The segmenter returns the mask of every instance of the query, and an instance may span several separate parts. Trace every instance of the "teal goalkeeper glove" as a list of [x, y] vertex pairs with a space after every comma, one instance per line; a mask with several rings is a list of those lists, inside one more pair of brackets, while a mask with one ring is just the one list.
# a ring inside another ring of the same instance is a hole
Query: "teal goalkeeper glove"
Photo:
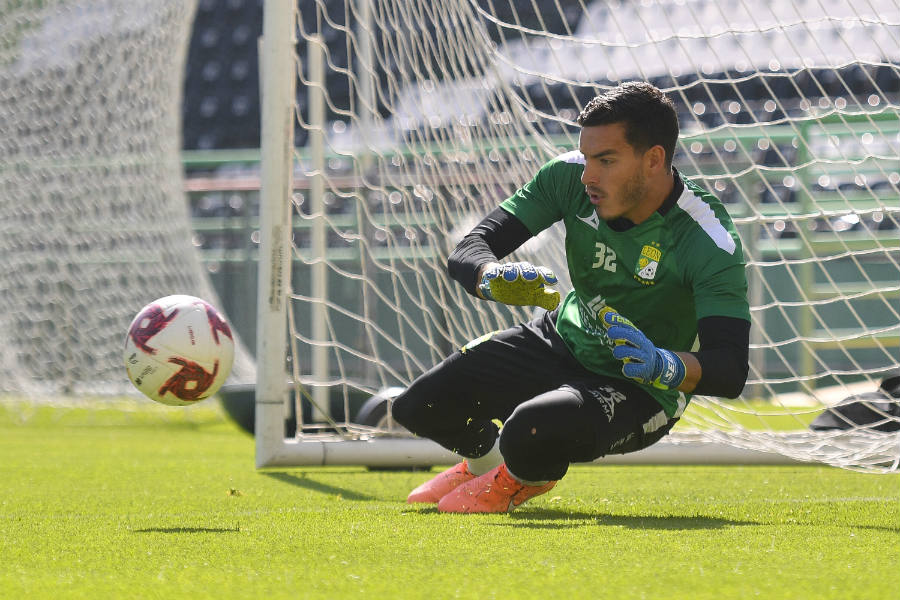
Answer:
[[560, 292], [546, 288], [559, 282], [553, 272], [545, 267], [537, 267], [527, 262], [512, 263], [496, 264], [487, 268], [483, 274], [478, 288], [482, 296], [486, 299], [509, 305], [526, 306], [538, 306], [548, 310], [554, 310], [560, 303]]
[[606, 308], [600, 312], [610, 340], [615, 344], [612, 351], [614, 358], [623, 361], [622, 371], [624, 375], [646, 385], [651, 385], [660, 389], [669, 389], [676, 388], [685, 380], [686, 368], [681, 358], [669, 350], [657, 348], [648, 338], [627, 319], [612, 309]]

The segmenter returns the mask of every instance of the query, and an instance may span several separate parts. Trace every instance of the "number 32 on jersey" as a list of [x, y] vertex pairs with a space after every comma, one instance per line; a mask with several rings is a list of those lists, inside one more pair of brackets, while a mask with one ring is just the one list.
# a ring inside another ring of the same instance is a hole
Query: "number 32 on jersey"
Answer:
[[591, 268], [602, 268], [607, 271], [612, 272], [616, 272], [616, 253], [612, 248], [601, 242], [595, 242], [595, 260]]

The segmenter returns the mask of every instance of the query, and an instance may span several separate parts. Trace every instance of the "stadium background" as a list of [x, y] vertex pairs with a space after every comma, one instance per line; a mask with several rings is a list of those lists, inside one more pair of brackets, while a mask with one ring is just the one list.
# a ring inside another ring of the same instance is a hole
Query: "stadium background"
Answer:
[[[196, 14], [186, 67], [183, 114], [183, 141], [187, 191], [193, 217], [194, 242], [229, 315], [248, 346], [254, 346], [258, 193], [259, 102], [257, 41], [262, 29], [262, 2], [200, 0]], [[795, 50], [784, 52], [784, 65], [749, 65], [737, 56], [730, 72], [703, 73], [711, 82], [670, 94], [678, 109], [684, 133], [707, 131], [724, 124], [767, 123], [802, 114], [816, 104], [876, 106], [885, 99], [872, 95], [873, 81], [889, 102], [896, 104], [900, 95], [900, 78], [894, 66], [898, 57], [875, 57], [889, 64], [863, 66], [854, 61], [878, 51], [863, 27], [839, 33], [850, 41], [851, 51], [835, 43], [832, 64], [847, 64], [839, 68], [803, 69], [786, 61], [822, 40], [798, 37]], [[751, 200], [764, 213], [808, 206], [801, 190], [810, 190], [821, 207], [848, 200], [860, 208], [870, 208], [874, 198], [895, 198], [899, 176], [895, 165], [882, 165], [882, 175], [862, 181], [852, 173], [796, 173], [809, 181], [793, 187], [780, 176], [764, 182], [760, 171], [753, 170], [746, 177], [707, 183], [729, 207], [733, 217], [747, 216]], [[349, 106], [350, 87], [339, 69], [348, 66], [344, 35], [335, 28], [344, 23], [343, 7], [335, 3], [335, 12], [317, 20], [328, 50], [328, 148], [352, 143], [353, 132], [334, 109]], [[490, 9], [499, 19], [559, 34], [576, 31], [585, 15], [579, 3], [569, 5], [543, 0], [511, 10], [507, 2], [492, 1]], [[871, 212], [813, 221], [807, 235], [825, 251], [853, 240], [854, 231], [874, 231], [878, 240], [896, 237], [895, 215]], [[795, 130], [785, 126], [783, 135], [771, 129], [764, 139], [750, 128], [739, 138], [754, 164], [779, 167], [804, 162]], [[577, 110], [594, 92], [590, 88], [548, 84], [545, 80], [516, 90], [539, 110], [573, 120]], [[798, 302], [766, 321], [767, 332], [790, 331], [792, 323], [805, 323], [805, 335], [816, 336], [815, 326], [804, 306], [793, 273], [770, 268], [766, 274], [781, 303]], [[760, 256], [806, 257], [795, 223], [788, 217], [742, 233], [746, 246], [752, 239]], [[681, 146], [675, 161], [688, 176], [722, 172], [722, 162], [711, 147], [720, 142], [727, 151], [736, 131], [724, 129], [718, 140], [713, 133]], [[889, 327], [893, 316], [864, 295], [848, 303], [821, 307], [819, 317], [837, 332], [859, 326], [851, 313], [863, 314], [868, 328]], [[757, 359], [771, 377], [785, 375], [786, 365], [797, 364], [800, 374], [810, 374], [816, 366], [795, 345], [781, 353], [769, 351]], [[833, 279], [850, 291], [859, 289], [858, 264], [831, 260], [827, 276], [809, 269], [809, 289]], [[671, 64], [655, 76], [650, 66], [650, 81], [664, 89], [688, 85], [699, 76], [686, 64], [681, 75]], [[353, 203], [326, 192], [326, 211], [335, 222], [353, 224]], [[359, 297], [338, 278], [330, 279], [329, 290], [335, 304], [352, 307]], [[870, 356], [864, 342], [852, 356], [865, 367], [880, 368], [883, 356], [873, 342]], [[550, 137], [559, 134], [560, 145], [570, 143], [563, 135], [575, 131], [558, 118], [539, 124]], [[874, 260], [865, 267], [874, 281], [894, 278], [895, 266]], [[328, 244], [332, 260], [340, 261], [349, 244], [337, 231], [329, 231]], [[351, 160], [332, 153], [327, 162], [330, 177], [351, 173]], [[823, 354], [834, 369], [854, 369], [837, 346]], [[297, 263], [294, 270], [295, 289], [305, 289], [310, 276], [308, 266]], [[302, 251], [309, 246], [309, 232], [301, 222], [294, 231], [295, 245]], [[758, 67], [792, 73], [792, 77], [745, 77]], [[638, 77], [638, 66], [620, 60], [617, 78]], [[878, 120], [886, 138], [897, 135], [896, 119]], [[297, 108], [303, 117], [307, 107], [307, 90], [297, 86]], [[855, 159], [854, 134], [839, 151], [851, 161]], [[300, 1], [301, 14], [316, 15], [317, 5], [311, 0]], [[306, 145], [308, 130], [295, 126], [295, 146]], [[594, 22], [609, 23], [608, 38], [616, 40], [619, 26], [594, 15]], [[495, 42], [517, 51], [498, 29], [490, 31]], [[828, 132], [804, 130], [804, 134], [827, 142]], [[537, 72], [554, 72], [553, 64], [532, 64]], [[486, 209], [504, 198], [480, 198]], [[301, 42], [296, 48], [301, 65], [307, 49]], [[743, 167], [738, 158], [728, 164], [734, 173]], [[842, 131], [851, 116], [834, 120]], [[301, 198], [304, 193], [302, 177], [295, 182]], [[302, 369], [309, 369], [308, 356], [301, 355]], [[436, 257], [446, 253], [445, 247], [433, 247]], [[423, 24], [422, 37], [436, 35]], [[759, 32], [759, 44], [767, 44], [766, 32]], [[308, 315], [296, 315], [303, 330]], [[597, 72], [597, 84], [611, 83]], [[441, 107], [433, 105], [427, 108], [440, 116]], [[860, 128], [869, 126], [868, 119], [860, 119]], [[363, 372], [365, 364], [347, 368]], [[694, 7], [700, 14], [709, 2]], [[408, 114], [414, 120], [429, 115]], [[821, 39], [837, 33], [820, 32]]]
[[[255, 440], [224, 420], [213, 402], [182, 410], [131, 396], [120, 398], [93, 395], [105, 391], [99, 382], [114, 383], [108, 394], [130, 385], [121, 368], [121, 333], [142, 302], [176, 289], [213, 294], [197, 276], [199, 265], [210, 274], [233, 320], [250, 346], [254, 343], [256, 205], [258, 200], [258, 89], [255, 82], [260, 10], [257, 0], [200, 1], [187, 75], [181, 71], [194, 3], [158, 0], [22, 0], [3, 4], [14, 16], [0, 19], [0, 50], [25, 49], [21, 55], [0, 53], [0, 252], [5, 262], [0, 293], [0, 596], [74, 598], [594, 597], [601, 588], [607, 595], [703, 599], [749, 597], [882, 599], [896, 596], [899, 526], [896, 435], [894, 446], [874, 448], [863, 430], [864, 455], [853, 454], [849, 467], [892, 465], [891, 475], [874, 476], [828, 466], [573, 466], [559, 491], [510, 514], [468, 520], [408, 506], [401, 499], [429, 475], [354, 467], [251, 468]], [[835, 72], [782, 70], [703, 72], [723, 100], [714, 107], [693, 85], [675, 90], [684, 124], [764, 118], [795, 110], [803, 122], [804, 106], [792, 84], [774, 101], [768, 90], [744, 102], [730, 84], [715, 83], [745, 73], [738, 86], [806, 81], [806, 103], [847, 102], [845, 115], [868, 107], [896, 118], [860, 124], [860, 136], [876, 130], [875, 158], [894, 152], [882, 169], [853, 162], [853, 144], [843, 144], [848, 160], [833, 164], [835, 181], [807, 177], [803, 190], [814, 189], [821, 206], [851, 218], [813, 220], [822, 229], [804, 237], [833, 258], [835, 236], [852, 248], [874, 243], [890, 259], [897, 247], [897, 55], [874, 56], [849, 16], [839, 37], [833, 29], [845, 19], [810, 17], [823, 39], [853, 39], [859, 60], [846, 60], [834, 43]], [[791, 218], [780, 220], [773, 211], [790, 212], [807, 201], [782, 179], [792, 169], [782, 159], [794, 137], [766, 131], [778, 151], [762, 148], [754, 131], [738, 130], [731, 143], [745, 144], [755, 161], [768, 158], [780, 171], [775, 179], [723, 177], [719, 181], [741, 183], [718, 191], [736, 214], [751, 207], [758, 217], [760, 253], [776, 248], [793, 257], [805, 231], [793, 232]], [[735, 0], [731, 6], [804, 12], [872, 11], [895, 43], [881, 46], [896, 53], [900, 30], [895, 0], [868, 0], [865, 4], [798, 0], [794, 4]], [[821, 407], [801, 407], [785, 418], [772, 415], [772, 405], [736, 404], [730, 416], [737, 431], [776, 444], [776, 429], [791, 427]], [[715, 174], [725, 167], [708, 156], [712, 143], [742, 173], [728, 135], [685, 137], [679, 160]], [[146, 97], [177, 99], [184, 85], [184, 160], [192, 219], [189, 228], [172, 100], [163, 111], [147, 110]], [[523, 25], [537, 23], [533, 5], [554, 31], [570, 26], [557, 7], [586, 2], [514, 0]], [[549, 116], [577, 105], [563, 89], [548, 84], [515, 89]], [[711, 0], [593, 2], [587, 6], [709, 9], [726, 3]], [[873, 292], [893, 308], [890, 366], [898, 366], [896, 272]], [[826, 298], [845, 306], [857, 304], [865, 319], [885, 319], [858, 291]], [[821, 437], [794, 451], [804, 461], [844, 458], [843, 448], [822, 453]], [[330, 221], [340, 228], [354, 219], [338, 196], [327, 198]], [[331, 235], [329, 252], [334, 266], [348, 265], [346, 239]], [[723, 405], [696, 405], [688, 413], [721, 423]], [[472, 1], [465, 6], [491, 6], [503, 20], [512, 18], [506, 0]], [[333, 120], [328, 129], [332, 148], [353, 131]], [[347, 163], [334, 153], [328, 156], [329, 176], [339, 181]], [[450, 2], [385, 0], [381, 6], [447, 6]], [[845, 173], [886, 173], [863, 188]], [[773, 347], [792, 332], [775, 324], [767, 332]], [[566, 139], [560, 119], [547, 119], [542, 129]], [[333, 77], [327, 85], [339, 107], [343, 82]], [[300, 213], [296, 230], [302, 253], [308, 223]], [[347, 288], [334, 286], [335, 299], [357, 301]], [[484, 164], [486, 173], [503, 175], [507, 164]], [[300, 287], [308, 275], [298, 259], [294, 279]], [[850, 279], [838, 281], [845, 293], [859, 288]], [[544, 65], [548, 83], [559, 73], [555, 65]], [[517, 177], [508, 176], [504, 188], [535, 163], [520, 164]], [[872, 328], [848, 339], [868, 343]], [[330, 54], [341, 56], [341, 43], [330, 39]], [[85, 106], [72, 111], [70, 98], [79, 97]], [[366, 196], [374, 208], [390, 200]], [[135, 38], [137, 26], [158, 26]], [[186, 243], [192, 237], [202, 265]]]

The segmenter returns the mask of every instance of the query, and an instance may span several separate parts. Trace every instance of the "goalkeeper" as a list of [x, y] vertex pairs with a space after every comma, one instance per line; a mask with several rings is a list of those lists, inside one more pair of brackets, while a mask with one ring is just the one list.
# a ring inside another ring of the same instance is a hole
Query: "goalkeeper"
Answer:
[[[471, 294], [490, 302], [546, 308], [530, 322], [477, 338], [416, 379], [393, 403], [393, 417], [413, 433], [432, 439], [465, 459], [412, 491], [407, 501], [436, 503], [441, 512], [505, 512], [552, 488], [573, 462], [586, 462], [605, 455], [632, 452], [653, 444], [667, 434], [680, 417], [693, 394], [737, 398], [747, 378], [750, 323], [742, 249], [731, 219], [717, 198], [684, 178], [671, 166], [679, 129], [673, 104], [652, 85], [632, 81], [591, 100], [579, 116], [579, 148], [549, 161], [523, 186], [464, 237], [449, 258], [449, 274]], [[532, 236], [562, 220], [566, 229], [566, 259], [573, 287], [561, 301], [553, 272], [526, 262], [501, 261]]]

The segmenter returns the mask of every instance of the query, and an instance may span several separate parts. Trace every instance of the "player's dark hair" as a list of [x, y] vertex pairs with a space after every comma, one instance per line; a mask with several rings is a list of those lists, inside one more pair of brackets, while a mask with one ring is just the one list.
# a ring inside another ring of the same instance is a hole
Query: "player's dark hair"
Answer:
[[582, 127], [586, 127], [619, 123], [624, 123], [626, 141], [637, 150], [643, 152], [656, 145], [663, 146], [667, 166], [671, 166], [679, 131], [677, 115], [672, 101], [653, 85], [645, 82], [626, 82], [590, 100], [575, 121]]

